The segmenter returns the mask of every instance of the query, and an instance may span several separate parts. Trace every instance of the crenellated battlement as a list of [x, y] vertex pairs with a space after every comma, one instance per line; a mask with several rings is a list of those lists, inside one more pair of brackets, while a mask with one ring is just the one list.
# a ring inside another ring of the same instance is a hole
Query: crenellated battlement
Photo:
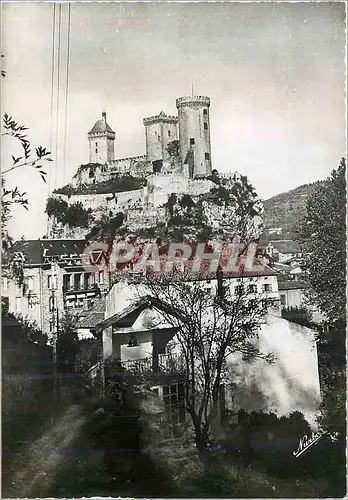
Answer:
[[206, 96], [184, 96], [186, 97], [181, 97], [176, 99], [176, 107], [178, 108], [182, 106], [198, 105], [203, 106], [209, 107], [210, 105], [210, 98]]

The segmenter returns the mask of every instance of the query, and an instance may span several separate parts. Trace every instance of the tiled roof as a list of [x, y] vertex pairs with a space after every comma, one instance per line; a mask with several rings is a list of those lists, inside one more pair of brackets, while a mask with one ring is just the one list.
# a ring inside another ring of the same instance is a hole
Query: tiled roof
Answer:
[[106, 120], [106, 113], [102, 112], [102, 118], [98, 120], [88, 134], [104, 133], [110, 133], [115, 134], [115, 133], [109, 125]]
[[301, 247], [299, 243], [293, 240], [270, 240], [270, 242], [273, 246], [274, 248], [280, 252], [285, 254], [296, 253], [300, 253], [301, 251]]
[[87, 240], [55, 240], [43, 239], [41, 240], [26, 240], [24, 241], [20, 240], [14, 243], [14, 244], [6, 254], [6, 258], [10, 258], [14, 253], [19, 252], [24, 254], [26, 264], [42, 264], [44, 261], [44, 256], [48, 257], [50, 256], [57, 255], [74, 254], [81, 255], [87, 245]]
[[283, 290], [302, 289], [306, 289], [309, 287], [307, 283], [298, 281], [296, 280], [291, 280], [289, 281], [279, 281], [278, 286], [279, 291]]
[[96, 301], [95, 301], [92, 307], [83, 318], [81, 318], [77, 325], [77, 328], [95, 328], [96, 325], [104, 320], [105, 314], [105, 307], [106, 303], [105, 298], [102, 298]]

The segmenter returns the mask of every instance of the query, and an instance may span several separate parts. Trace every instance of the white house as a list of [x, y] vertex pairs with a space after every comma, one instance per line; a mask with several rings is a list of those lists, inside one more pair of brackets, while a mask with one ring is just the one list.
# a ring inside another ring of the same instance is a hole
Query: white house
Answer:
[[[316, 342], [313, 330], [292, 323], [280, 317], [280, 307], [269, 311], [266, 323], [260, 329], [257, 342], [259, 349], [266, 354], [271, 352], [275, 357], [274, 363], [270, 364], [264, 360], [248, 361], [237, 355], [231, 355], [228, 359], [230, 374], [229, 380], [225, 385], [225, 407], [233, 411], [238, 409], [272, 411], [279, 415], [287, 415], [296, 410], [303, 412], [310, 424], [315, 428], [315, 418], [318, 413], [320, 392]], [[165, 319], [167, 312], [160, 301], [156, 301], [142, 285], [132, 284], [125, 280], [117, 283], [112, 287], [106, 298], [106, 318], [95, 327], [102, 336], [104, 362], [108, 359], [118, 359], [127, 370], [152, 371], [163, 374], [153, 382], [157, 393], [165, 398], [172, 393], [178, 395], [182, 388], [182, 382], [186, 379], [185, 369], [176, 337], [178, 330]], [[265, 272], [263, 276], [244, 277], [248, 282], [250, 296], [264, 294], [271, 298], [279, 298], [277, 278], [273, 273]], [[229, 286], [232, 290], [240, 284], [237, 278], [224, 279], [224, 286]], [[217, 287], [217, 279], [201, 281], [202, 286], [213, 289]], [[169, 345], [174, 346], [174, 351], [168, 349]], [[173, 412], [176, 416], [181, 412]]]

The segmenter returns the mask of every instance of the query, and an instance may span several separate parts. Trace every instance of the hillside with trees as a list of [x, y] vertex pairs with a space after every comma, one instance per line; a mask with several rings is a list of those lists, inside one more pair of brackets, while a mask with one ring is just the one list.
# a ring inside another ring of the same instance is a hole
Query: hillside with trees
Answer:
[[302, 185], [292, 190], [279, 194], [268, 199], [263, 202], [264, 206], [264, 218], [265, 228], [267, 232], [271, 228], [282, 228], [282, 238], [294, 239], [294, 234], [298, 227], [299, 220], [302, 220], [306, 214], [306, 204], [310, 195], [323, 181], [319, 181], [314, 183]]

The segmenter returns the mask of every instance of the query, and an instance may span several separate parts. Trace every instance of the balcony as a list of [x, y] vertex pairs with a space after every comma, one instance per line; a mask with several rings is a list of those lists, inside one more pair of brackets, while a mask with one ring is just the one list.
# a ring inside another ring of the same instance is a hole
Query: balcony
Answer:
[[164, 374], [178, 374], [183, 375], [186, 373], [186, 369], [183, 357], [178, 355], [166, 354], [158, 354], [160, 355], [134, 360], [129, 360], [120, 362], [125, 369], [125, 370], [137, 373], [148, 373], [150, 372]]
[[99, 286], [95, 284], [82, 284], [77, 286], [71, 285], [64, 285], [63, 288], [63, 293], [66, 294], [86, 293], [87, 292], [99, 292], [100, 290]]

